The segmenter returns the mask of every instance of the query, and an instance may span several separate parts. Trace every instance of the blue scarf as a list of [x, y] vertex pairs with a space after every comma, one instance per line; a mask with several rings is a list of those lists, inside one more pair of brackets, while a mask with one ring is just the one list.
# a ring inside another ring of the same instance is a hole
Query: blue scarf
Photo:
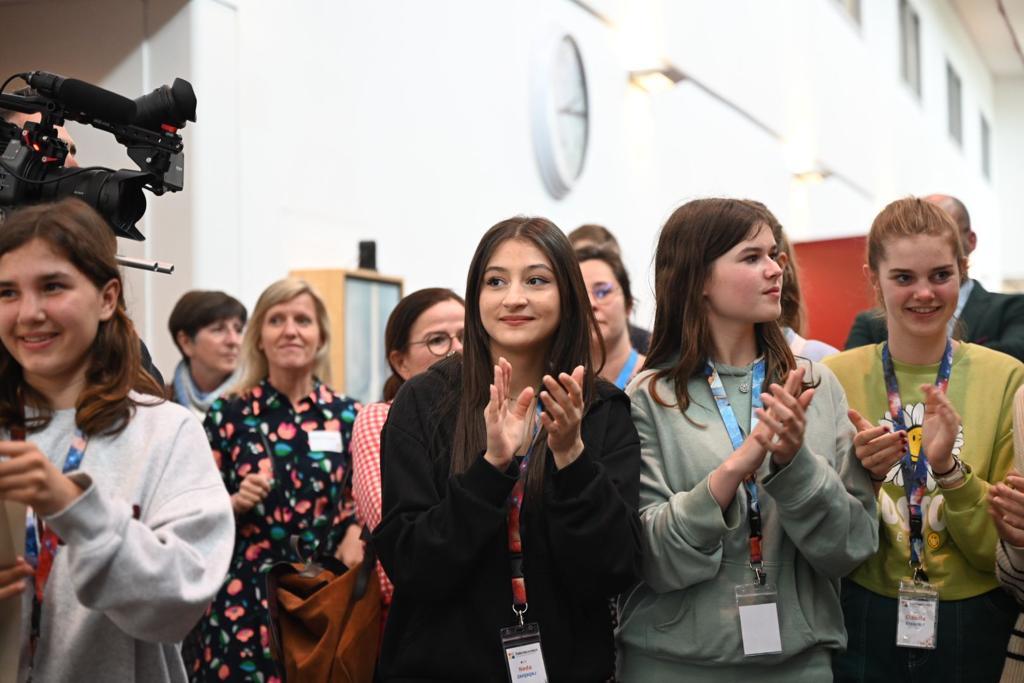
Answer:
[[236, 378], [235, 374], [230, 375], [223, 383], [211, 392], [202, 392], [194, 383], [187, 363], [183, 360], [178, 363], [174, 373], [174, 378], [172, 386], [175, 402], [192, 410], [200, 415], [204, 416], [214, 401], [229, 388]]

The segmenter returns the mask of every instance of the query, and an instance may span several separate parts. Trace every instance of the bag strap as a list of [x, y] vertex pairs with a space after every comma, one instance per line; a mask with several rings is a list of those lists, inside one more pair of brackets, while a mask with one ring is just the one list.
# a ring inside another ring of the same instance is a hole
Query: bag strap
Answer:
[[267, 622], [269, 633], [270, 646], [274, 661], [282, 683], [287, 683], [287, 679], [283, 647], [279, 629], [278, 580], [276, 564], [265, 575], [268, 616]]
[[364, 556], [361, 564], [353, 592], [353, 600], [361, 600], [365, 595], [369, 586], [369, 581], [376, 578], [377, 556], [371, 533], [363, 526], [360, 538], [365, 544]]
[[358, 572], [351, 596], [341, 620], [341, 627], [343, 633], [354, 612], [355, 605], [366, 596], [371, 580], [376, 580], [376, 569], [377, 559], [371, 536], [364, 526], [360, 537], [365, 543], [365, 553], [363, 559], [358, 568]]

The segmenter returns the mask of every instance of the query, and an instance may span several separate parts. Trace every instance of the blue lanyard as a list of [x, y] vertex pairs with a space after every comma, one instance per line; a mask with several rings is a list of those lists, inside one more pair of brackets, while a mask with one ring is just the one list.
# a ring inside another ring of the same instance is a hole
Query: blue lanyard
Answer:
[[[915, 579], [927, 581], [927, 575], [922, 566], [922, 557], [924, 550], [922, 504], [927, 488], [928, 464], [922, 441], [917, 457], [913, 455], [910, 449], [908, 437], [907, 446], [901, 459], [901, 467], [905, 492], [908, 504], [910, 563], [914, 570]], [[907, 431], [896, 373], [887, 342], [882, 346], [882, 363], [890, 415], [896, 431]], [[947, 389], [950, 377], [953, 358], [953, 350], [951, 340], [947, 339], [946, 347], [938, 371], [935, 384], [944, 393]]]
[[[39, 522], [32, 507], [28, 506], [26, 510], [26, 528], [25, 559], [34, 569], [38, 568], [38, 564], [40, 549], [40, 537]], [[88, 439], [80, 429], [75, 430], [62, 471], [65, 475], [77, 470], [80, 466], [85, 453]]]
[[[761, 514], [756, 479], [753, 475], [744, 481], [744, 487], [747, 495], [750, 551], [750, 567], [754, 570], [758, 585], [765, 585], [766, 575], [763, 569], [763, 558], [761, 548]], [[714, 365], [709, 362], [706, 369], [706, 376], [719, 412], [727, 431], [734, 450], [741, 446], [745, 438], [737, 420], [721, 379]], [[754, 429], [758, 423], [755, 411], [762, 406], [761, 393], [765, 377], [765, 362], [761, 358], [752, 368], [750, 430]]]
[[630, 354], [625, 364], [619, 374], [614, 383], [617, 388], [624, 389], [632, 376], [638, 360], [638, 353], [636, 349], [631, 349]]

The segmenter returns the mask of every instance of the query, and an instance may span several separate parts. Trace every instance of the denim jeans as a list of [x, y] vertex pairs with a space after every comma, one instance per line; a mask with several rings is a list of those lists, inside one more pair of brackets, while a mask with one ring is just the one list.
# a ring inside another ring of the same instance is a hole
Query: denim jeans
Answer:
[[1009, 635], [1020, 611], [1013, 599], [1000, 588], [970, 599], [939, 602], [937, 649], [933, 650], [896, 647], [897, 600], [874, 593], [849, 580], [843, 580], [841, 598], [848, 638], [848, 650], [834, 656], [834, 674], [836, 683], [946, 683], [995, 683], [1001, 676]]

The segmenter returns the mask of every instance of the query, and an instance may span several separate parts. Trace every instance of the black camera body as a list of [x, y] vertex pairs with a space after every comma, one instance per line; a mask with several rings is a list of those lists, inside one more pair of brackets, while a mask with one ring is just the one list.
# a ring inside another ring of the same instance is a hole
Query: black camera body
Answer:
[[[0, 94], [0, 107], [28, 114], [40, 113], [40, 122], [28, 122], [22, 127], [0, 119], [0, 222], [4, 211], [24, 205], [75, 196], [89, 204], [105, 218], [118, 236], [139, 240], [145, 239], [136, 226], [146, 210], [145, 188], [157, 196], [183, 189], [184, 169], [183, 143], [178, 131], [189, 121], [195, 121], [196, 99], [190, 83], [179, 79], [133, 101], [88, 83], [39, 71], [11, 76], [23, 78], [34, 90], [33, 94]], [[73, 120], [112, 133], [140, 170], [115, 170], [99, 167], [69, 168], [64, 165], [68, 154], [67, 144], [58, 137], [56, 129], [67, 120]]]

